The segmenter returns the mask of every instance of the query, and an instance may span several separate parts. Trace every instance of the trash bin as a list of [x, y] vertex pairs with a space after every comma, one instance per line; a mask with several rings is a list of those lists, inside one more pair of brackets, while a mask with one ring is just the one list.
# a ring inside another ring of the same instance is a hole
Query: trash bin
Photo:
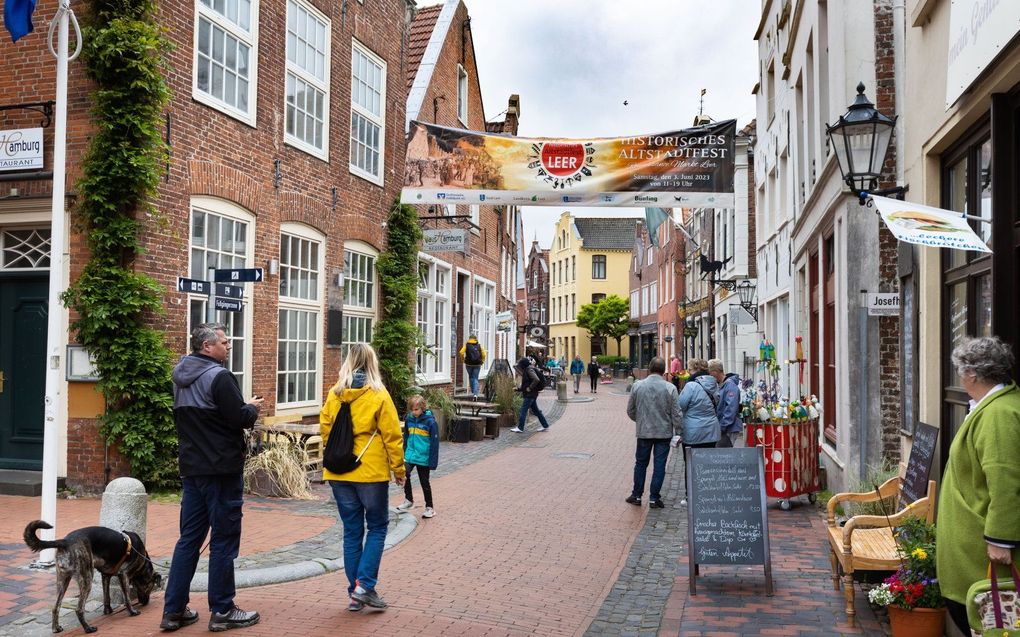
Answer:
[[790, 498], [806, 494], [810, 502], [814, 503], [820, 490], [818, 457], [820, 450], [818, 438], [818, 419], [795, 420], [780, 420], [746, 423], [746, 443], [748, 447], [758, 446], [762, 448], [765, 462], [765, 488], [767, 496], [779, 499], [780, 508], [788, 511], [791, 507]]

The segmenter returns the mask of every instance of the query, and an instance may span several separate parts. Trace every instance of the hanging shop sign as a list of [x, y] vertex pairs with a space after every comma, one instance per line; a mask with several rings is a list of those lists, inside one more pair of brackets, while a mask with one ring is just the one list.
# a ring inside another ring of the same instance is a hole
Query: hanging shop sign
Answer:
[[501, 332], [510, 332], [514, 331], [514, 313], [511, 311], [504, 311], [496, 314], [494, 318], [496, 323], [496, 331]]
[[952, 0], [950, 12], [946, 92], [946, 106], [947, 110], [966, 92], [983, 71], [989, 67], [995, 58], [1001, 54], [1016, 34], [1020, 32], [1020, 2], [995, 0]]
[[427, 229], [423, 231], [423, 251], [427, 253], [450, 252], [467, 252], [467, 232], [463, 229]]
[[42, 168], [44, 164], [43, 128], [38, 128], [24, 129], [0, 130], [0, 171], [9, 171]]
[[589, 139], [520, 138], [412, 122], [405, 166], [405, 181], [400, 201], [409, 204], [473, 204], [555, 206], [566, 204], [609, 207], [627, 206], [650, 207], [734, 207], [735, 119], [682, 130], [630, 137]]
[[925, 246], [984, 252], [991, 252], [987, 245], [974, 231], [967, 220], [960, 213], [909, 202], [901, 201], [873, 195], [871, 198], [888, 228], [898, 240]]

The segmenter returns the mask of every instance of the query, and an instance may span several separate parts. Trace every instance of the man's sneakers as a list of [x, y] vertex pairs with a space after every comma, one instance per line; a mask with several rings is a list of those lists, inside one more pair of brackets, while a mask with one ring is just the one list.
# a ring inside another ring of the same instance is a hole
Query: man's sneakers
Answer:
[[374, 589], [364, 589], [359, 583], [350, 595], [351, 599], [373, 608], [383, 609], [387, 608], [386, 602], [376, 593]]
[[642, 502], [640, 496], [636, 496], [630, 495], [632, 496], [627, 497], [625, 501], [630, 504], [640, 506]]
[[687, 499], [681, 499], [680, 504], [682, 507], [686, 507], [688, 503], [687, 504]]
[[509, 430], [512, 432], [519, 433], [523, 433], [524, 431], [522, 428], [518, 427], [514, 427]]
[[165, 613], [162, 617], [160, 625], [160, 630], [168, 632], [175, 631], [181, 628], [195, 623], [198, 619], [198, 613], [187, 607], [179, 613]]
[[664, 503], [660, 500], [651, 500], [649, 503], [649, 509], [660, 509], [664, 508]]
[[260, 616], [258, 612], [252, 611], [245, 611], [235, 606], [225, 613], [212, 613], [209, 621], [208, 630], [212, 632], [218, 632], [231, 629], [248, 627], [257, 624], [260, 620]]
[[435, 512], [433, 507], [426, 507], [424, 512], [422, 516], [424, 518], [431, 518], [435, 516]]
[[549, 427], [550, 426], [539, 427], [538, 431], [543, 432], [548, 431]]
[[414, 507], [414, 502], [406, 499], [400, 504], [396, 508], [397, 511], [405, 512], [409, 510]]
[[358, 612], [362, 610], [364, 606], [364, 604], [358, 601], [351, 598], [347, 607], [348, 612]]

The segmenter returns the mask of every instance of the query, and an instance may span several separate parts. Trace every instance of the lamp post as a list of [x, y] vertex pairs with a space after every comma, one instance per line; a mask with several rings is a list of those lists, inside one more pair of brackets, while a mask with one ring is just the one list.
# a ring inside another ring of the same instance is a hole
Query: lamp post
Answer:
[[827, 127], [827, 134], [834, 150], [841, 175], [849, 188], [859, 199], [861, 205], [865, 205], [869, 195], [898, 195], [901, 199], [908, 186], [902, 186], [876, 190], [891, 140], [896, 121], [896, 115], [890, 118], [877, 110], [864, 93], [865, 88], [863, 82], [857, 85], [858, 95], [845, 114], [839, 117], [837, 122]]
[[741, 307], [752, 316], [756, 323], [758, 322], [758, 310], [755, 299], [756, 295], [756, 285], [749, 280], [745, 280], [736, 286], [736, 291], [739, 297]]

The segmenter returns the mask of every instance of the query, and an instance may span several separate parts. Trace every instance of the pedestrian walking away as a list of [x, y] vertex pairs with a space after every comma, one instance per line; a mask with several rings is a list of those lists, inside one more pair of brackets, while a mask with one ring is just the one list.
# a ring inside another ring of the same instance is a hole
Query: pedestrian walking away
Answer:
[[527, 414], [529, 410], [537, 417], [541, 425], [540, 431], [547, 431], [550, 425], [537, 403], [537, 398], [544, 384], [542, 378], [529, 358], [523, 357], [517, 362], [517, 368], [522, 376], [522, 383], [519, 389], [523, 396], [523, 402], [519, 414], [518, 425], [509, 431], [520, 433], [524, 431]]
[[598, 384], [601, 373], [601, 369], [598, 364], [596, 357], [592, 357], [591, 362], [588, 364], [587, 369], [590, 380], [590, 393], [597, 393]]
[[575, 394], [579, 393], [579, 389], [581, 377], [584, 374], [585, 368], [583, 361], [579, 355], [576, 354], [570, 365], [570, 372], [573, 378], [574, 392]]
[[627, 414], [635, 423], [635, 431], [637, 440], [632, 491], [626, 502], [641, 506], [649, 458], [654, 455], [653, 470], [648, 503], [650, 508], [664, 508], [661, 492], [671, 440], [682, 432], [682, 421], [676, 388], [664, 378], [666, 366], [663, 358], [655, 356], [651, 359], [648, 366], [649, 376], [633, 384], [627, 406]]
[[469, 388], [472, 396], [477, 398], [479, 394], [479, 375], [486, 358], [486, 352], [477, 339], [477, 334], [471, 333], [467, 341], [461, 348], [459, 352], [467, 371], [469, 382]]
[[[683, 429], [682, 438], [686, 459], [686, 449], [715, 447], [720, 439], [721, 431], [716, 411], [719, 400], [716, 380], [709, 374], [707, 360], [694, 358], [688, 361], [690, 376], [679, 395], [678, 402], [683, 415]], [[682, 506], [687, 504], [687, 473], [685, 469], [685, 497], [681, 502]]]
[[160, 628], [165, 631], [173, 631], [196, 622], [200, 615], [188, 607], [190, 586], [196, 570], [202, 543], [209, 533], [208, 598], [210, 632], [252, 626], [260, 621], [260, 613], [242, 610], [235, 605], [234, 561], [239, 553], [243, 499], [243, 469], [245, 457], [244, 430], [253, 428], [263, 400], [257, 396], [245, 403], [234, 374], [224, 364], [230, 359], [231, 343], [222, 324], [208, 323], [196, 327], [190, 335], [191, 352], [176, 365], [172, 373], [174, 396], [173, 412], [178, 436], [179, 469], [182, 482], [182, 496], [180, 514], [180, 536], [174, 549], [167, 585]]
[[725, 373], [722, 361], [718, 359], [712, 359], [708, 361], [708, 373], [715, 379], [719, 387], [719, 397], [716, 412], [720, 425], [721, 434], [717, 446], [722, 447], [733, 447], [743, 432], [743, 425], [740, 415], [740, 380], [736, 373]]
[[320, 427], [324, 448], [328, 449], [329, 439], [335, 424], [339, 423], [343, 404], [348, 405], [353, 434], [353, 452], [358, 454], [360, 461], [352, 470], [338, 474], [324, 467], [323, 476], [332, 489], [343, 527], [344, 569], [348, 579], [349, 611], [360, 611], [364, 605], [381, 609], [387, 606], [376, 590], [389, 517], [388, 484], [391, 479], [398, 485], [403, 486], [405, 479], [403, 440], [395, 406], [381, 379], [377, 355], [369, 344], [353, 344], [340, 369], [338, 381], [330, 390], [320, 414]]
[[408, 411], [404, 425], [404, 455], [405, 465], [404, 502], [396, 507], [398, 511], [408, 511], [414, 507], [411, 473], [416, 469], [421, 483], [425, 504], [423, 518], [432, 518], [435, 514], [430, 479], [430, 472], [438, 467], [439, 439], [438, 425], [431, 411], [427, 409], [426, 401], [420, 394], [410, 397], [407, 406]]

